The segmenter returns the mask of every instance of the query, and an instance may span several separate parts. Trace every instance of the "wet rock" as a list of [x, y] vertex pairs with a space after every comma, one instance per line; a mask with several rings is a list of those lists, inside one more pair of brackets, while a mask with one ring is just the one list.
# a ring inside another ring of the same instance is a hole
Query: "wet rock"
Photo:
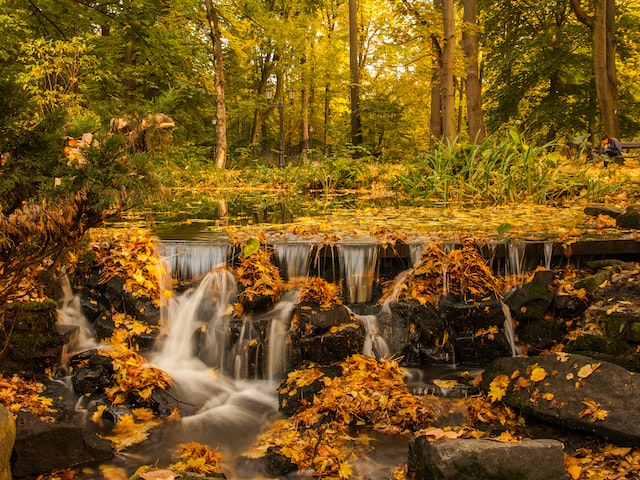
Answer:
[[587, 215], [596, 217], [600, 215], [605, 215], [614, 218], [616, 218], [621, 215], [625, 211], [623, 209], [619, 208], [601, 205], [600, 206], [596, 205], [597, 206], [591, 206], [585, 207], [584, 212]]
[[540, 271], [536, 273], [531, 281], [517, 288], [510, 294], [504, 300], [511, 310], [514, 319], [519, 321], [524, 320], [537, 320], [544, 319], [546, 313], [550, 308], [555, 297], [555, 293], [553, 288], [554, 272], [550, 271]]
[[93, 435], [86, 433], [82, 426], [68, 423], [38, 423], [20, 425], [17, 432], [12, 461], [12, 467], [14, 478], [20, 478], [39, 475], [59, 469], [64, 469], [107, 460], [113, 457], [110, 442]]
[[343, 372], [339, 365], [332, 365], [328, 366], [319, 366], [318, 368], [324, 375], [308, 385], [297, 387], [292, 395], [286, 388], [287, 379], [282, 380], [279, 390], [279, 410], [284, 414], [288, 416], [292, 416], [303, 406], [310, 405], [313, 401], [313, 397], [325, 387], [324, 378], [333, 378], [341, 376]]
[[290, 354], [291, 365], [294, 369], [303, 362], [308, 361], [321, 364], [326, 364], [343, 360], [352, 355], [361, 352], [364, 342], [365, 334], [364, 330], [351, 316], [344, 306], [338, 305], [327, 311], [321, 310], [318, 304], [302, 304], [297, 306], [295, 315], [298, 319], [297, 323], [292, 324], [290, 334], [292, 350]]
[[501, 480], [519, 479], [524, 480], [569, 480], [565, 469], [562, 444], [555, 440], [542, 439], [503, 443], [484, 439], [448, 439], [432, 442], [420, 437], [410, 445], [409, 464], [409, 472], [415, 472], [415, 480], [447, 479], [464, 480], [478, 480], [482, 479]]
[[[24, 376], [36, 376], [42, 373], [48, 368], [54, 367], [61, 357], [64, 339], [55, 328], [57, 317], [57, 303], [50, 299], [40, 302], [15, 302], [6, 305], [5, 320], [3, 332], [0, 332], [0, 344], [7, 345], [0, 363], [0, 373], [7, 375], [18, 373]], [[6, 340], [4, 332], [10, 332], [10, 338]]]
[[458, 302], [450, 297], [442, 297], [440, 305], [440, 310], [444, 316], [447, 324], [453, 333], [453, 343], [455, 351], [455, 362], [464, 365], [485, 365], [497, 358], [512, 354], [512, 349], [504, 328], [505, 320], [505, 315], [499, 300], [493, 299], [488, 301], [473, 303]]
[[635, 204], [627, 207], [627, 208], [623, 213], [616, 217], [616, 224], [618, 228], [629, 229], [640, 229], [640, 204]]
[[530, 385], [514, 388], [515, 380], [510, 383], [503, 401], [527, 415], [547, 423], [577, 432], [588, 433], [618, 445], [640, 446], [640, 431], [637, 427], [640, 423], [640, 378], [620, 366], [607, 362], [601, 362], [589, 357], [573, 354], [549, 354], [528, 358], [503, 358], [495, 360], [484, 372], [481, 387], [488, 392], [491, 380], [501, 373], [511, 378], [515, 370], [528, 380], [532, 369], [536, 366], [542, 367], [547, 375], [542, 381], [529, 380]]
[[76, 392], [82, 395], [101, 392], [107, 387], [111, 386], [113, 382], [112, 377], [114, 372], [113, 367], [113, 361], [108, 357], [99, 355], [96, 350], [91, 350], [75, 356], [70, 360], [70, 365], [73, 372], [72, 379], [72, 384]]
[[16, 427], [12, 415], [8, 412], [4, 406], [0, 405], [0, 480], [11, 480], [12, 478], [10, 463], [10, 459], [14, 444], [16, 435]]
[[402, 357], [402, 364], [406, 366], [421, 366], [447, 364], [453, 361], [452, 343], [445, 341], [452, 336], [446, 325], [445, 321], [432, 304], [428, 303], [423, 305], [416, 301], [411, 302], [392, 302], [389, 306], [389, 314], [379, 314], [380, 326], [384, 336], [388, 343], [392, 354]]

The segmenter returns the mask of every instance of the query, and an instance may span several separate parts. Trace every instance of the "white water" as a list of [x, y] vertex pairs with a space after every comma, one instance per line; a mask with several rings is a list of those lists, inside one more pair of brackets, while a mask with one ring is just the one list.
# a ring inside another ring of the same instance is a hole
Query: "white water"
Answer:
[[522, 279], [526, 243], [523, 241], [513, 241], [508, 244], [508, 258], [506, 276], [507, 278], [514, 277], [518, 282]]
[[309, 265], [310, 257], [313, 247], [313, 243], [287, 242], [275, 243], [274, 247], [278, 255], [279, 264], [285, 280], [292, 281], [299, 278], [306, 279], [309, 273]]
[[379, 247], [377, 243], [361, 244], [342, 243], [337, 246], [340, 261], [342, 277], [344, 281], [345, 289], [344, 293], [348, 303], [364, 303], [371, 299], [373, 284], [376, 274], [378, 251]]
[[[60, 278], [60, 283], [63, 293], [63, 297], [57, 310], [57, 324], [77, 327], [77, 333], [73, 335], [67, 345], [65, 354], [70, 356], [80, 352], [94, 348], [98, 345], [82, 311], [79, 297], [73, 293], [68, 277], [65, 275]], [[63, 359], [63, 363], [66, 363], [66, 359]]]
[[513, 358], [520, 355], [520, 350], [516, 343], [515, 332], [515, 327], [511, 313], [509, 307], [505, 303], [501, 301], [501, 305], [504, 316], [505, 317], [504, 326], [505, 335], [510, 346]]
[[228, 243], [187, 242], [171, 241], [162, 241], [159, 246], [161, 256], [165, 258], [174, 277], [180, 279], [190, 279], [201, 276], [217, 268], [226, 266], [228, 259], [228, 252], [230, 247]]
[[545, 240], [544, 243], [544, 255], [545, 269], [547, 270], [551, 270], [551, 264], [553, 248], [553, 241], [551, 240]]
[[364, 326], [366, 334], [363, 348], [361, 354], [373, 357], [377, 359], [388, 358], [391, 356], [391, 351], [385, 339], [380, 331], [378, 319], [375, 315], [360, 315], [352, 313], [352, 315]]

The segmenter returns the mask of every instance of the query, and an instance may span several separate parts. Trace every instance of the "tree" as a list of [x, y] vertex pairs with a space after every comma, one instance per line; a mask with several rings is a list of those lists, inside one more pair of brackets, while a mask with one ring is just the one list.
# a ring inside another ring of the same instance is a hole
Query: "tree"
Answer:
[[227, 118], [226, 113], [225, 90], [224, 61], [223, 63], [221, 32], [219, 26], [218, 13], [214, 5], [212, 0], [205, 0], [205, 5], [212, 43], [213, 57], [215, 76], [216, 106], [216, 138], [215, 161], [217, 168], [223, 170], [226, 164], [227, 142]]
[[456, 135], [456, 120], [455, 97], [454, 74], [456, 37], [455, 30], [455, 21], [454, 0], [442, 0], [443, 41], [442, 60], [440, 75], [441, 87], [442, 109], [442, 122], [443, 126], [442, 139], [451, 144], [454, 142]]
[[358, 34], [357, 11], [357, 0], [349, 0], [349, 30], [350, 34], [349, 38], [350, 64], [351, 79], [350, 84], [351, 114], [351, 143], [355, 146], [361, 145], [362, 141], [362, 131], [360, 113], [360, 66], [358, 60]]
[[593, 15], [588, 15], [582, 7], [580, 0], [570, 0], [571, 5], [578, 20], [591, 29], [592, 43], [593, 66], [595, 85], [603, 126], [606, 133], [614, 137], [620, 138], [618, 87], [617, 83], [616, 56], [616, 11], [615, 0], [593, 0]]
[[482, 105], [481, 83], [478, 68], [478, 52], [477, 19], [477, 0], [463, 0], [464, 11], [463, 15], [462, 46], [465, 57], [466, 87], [467, 109], [469, 128], [469, 136], [471, 141], [475, 143], [483, 143], [485, 136], [485, 129]]

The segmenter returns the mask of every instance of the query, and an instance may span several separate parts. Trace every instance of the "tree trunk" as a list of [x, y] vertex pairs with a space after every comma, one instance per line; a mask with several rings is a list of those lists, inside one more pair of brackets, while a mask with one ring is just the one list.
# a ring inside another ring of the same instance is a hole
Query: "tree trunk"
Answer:
[[599, 104], [604, 132], [613, 137], [620, 138], [618, 94], [617, 87], [617, 76], [615, 64], [615, 0], [594, 0], [594, 13], [590, 16], [586, 14], [582, 8], [579, 0], [570, 0], [574, 12], [578, 20], [590, 28], [592, 33], [592, 43], [595, 86]]
[[222, 54], [222, 45], [218, 19], [218, 13], [213, 4], [213, 0], [205, 0], [205, 4], [210, 31], [214, 61], [216, 100], [216, 138], [215, 163], [217, 168], [222, 170], [226, 167], [227, 144], [227, 122], [225, 94], [224, 64]]
[[454, 72], [455, 56], [455, 42], [456, 44], [455, 32], [454, 0], [443, 0], [442, 5], [443, 27], [444, 35], [441, 74], [442, 115], [443, 125], [443, 140], [451, 144], [455, 141], [456, 133], [455, 125], [456, 121], [455, 100]]
[[359, 146], [362, 142], [362, 134], [360, 113], [359, 84], [360, 80], [359, 75], [358, 48], [357, 13], [357, 0], [349, 0], [349, 12], [350, 56], [351, 86], [350, 90], [351, 108], [351, 137], [353, 146]]
[[435, 142], [439, 142], [442, 138], [443, 131], [442, 128], [442, 114], [441, 85], [440, 72], [442, 68], [442, 52], [440, 46], [436, 37], [432, 35], [431, 38], [435, 59], [431, 75], [431, 98], [430, 121], [430, 145], [433, 146]]
[[486, 135], [482, 107], [481, 85], [478, 66], [477, 9], [477, 0], [463, 0], [464, 9], [463, 18], [464, 25], [462, 35], [462, 46], [466, 61], [466, 98], [470, 140], [475, 143], [482, 143]]
[[302, 140], [301, 162], [305, 165], [309, 163], [310, 137], [309, 107], [310, 105], [310, 81], [311, 75], [308, 74], [308, 67], [306, 55], [302, 58], [302, 81], [301, 102]]

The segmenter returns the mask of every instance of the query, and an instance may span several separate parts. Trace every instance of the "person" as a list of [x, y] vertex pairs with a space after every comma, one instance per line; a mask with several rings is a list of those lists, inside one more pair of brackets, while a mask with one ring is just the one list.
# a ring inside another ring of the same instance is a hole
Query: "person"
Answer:
[[610, 157], [622, 156], [622, 146], [620, 140], [616, 138], [605, 135], [604, 140], [603, 138], [604, 144], [604, 148], [602, 153]]

